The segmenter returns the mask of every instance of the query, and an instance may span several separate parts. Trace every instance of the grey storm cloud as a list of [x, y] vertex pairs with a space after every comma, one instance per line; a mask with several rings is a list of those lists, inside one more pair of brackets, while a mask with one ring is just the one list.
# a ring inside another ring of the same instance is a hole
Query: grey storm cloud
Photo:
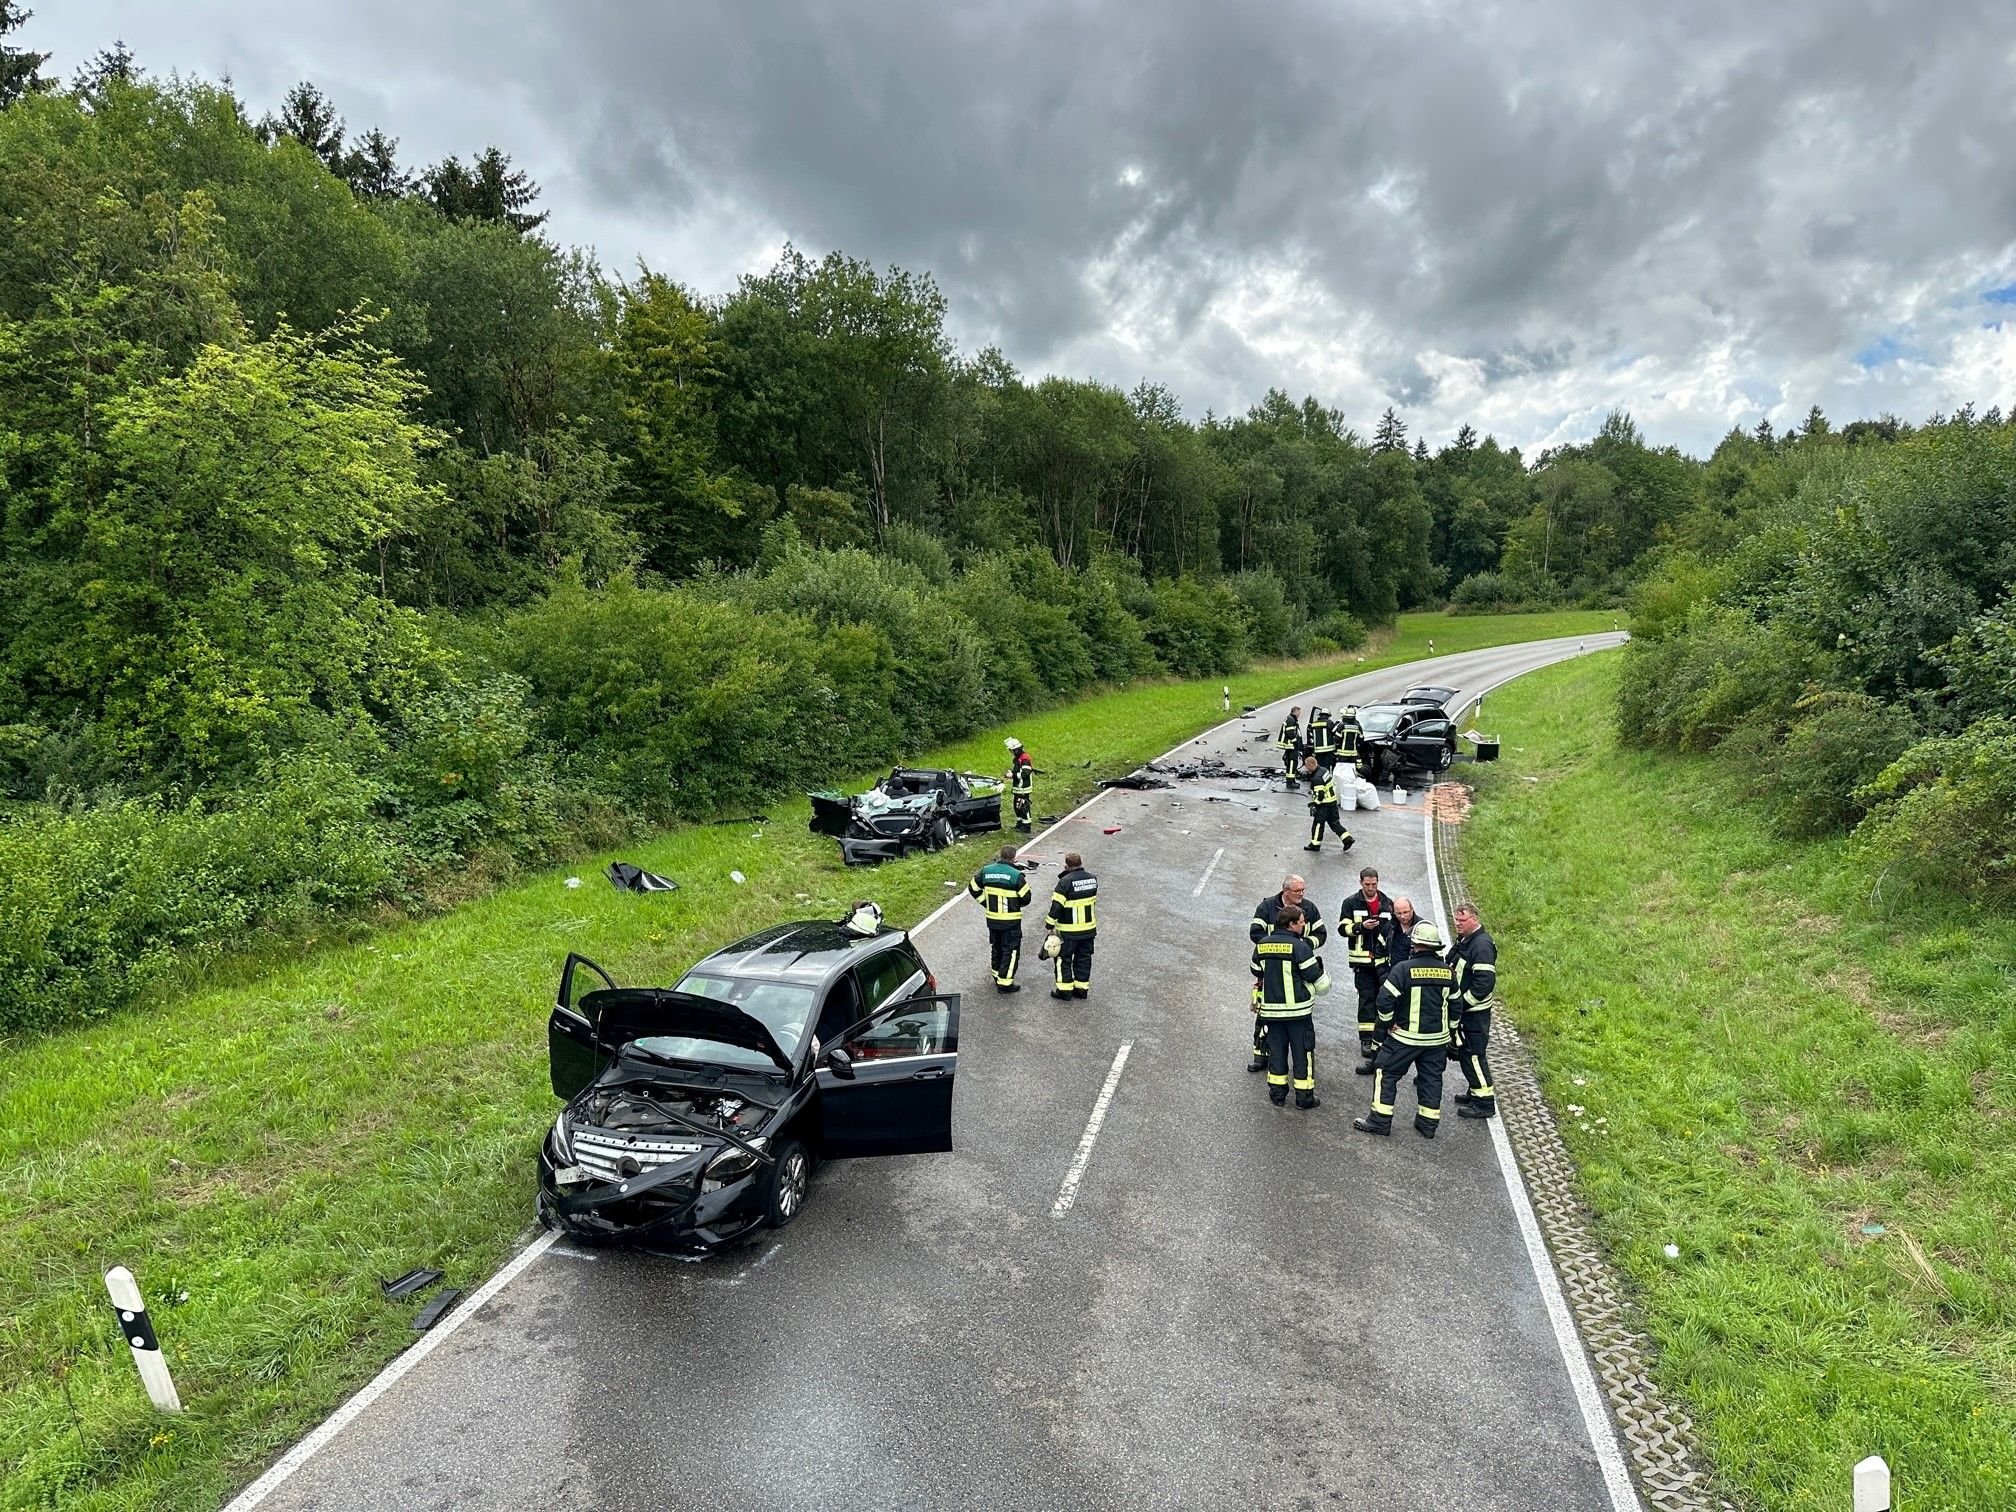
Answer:
[[[2002, 400], [2016, 364], [1979, 295], [2016, 277], [2016, 182], [2001, 159], [2016, 118], [2016, 8], [2002, 0], [1783, 0], [1767, 8], [1718, 0], [1655, 8], [1576, 0], [1236, 4], [1221, 0], [994, 0], [994, 4], [809, 0], [406, 6], [368, 0], [346, 10], [234, 32], [228, 57], [247, 93], [309, 75], [337, 95], [354, 79], [409, 141], [453, 135], [452, 99], [501, 101], [482, 127], [547, 183], [556, 234], [594, 242], [612, 266], [645, 252], [666, 272], [664, 248], [828, 248], [932, 272], [948, 295], [963, 343], [997, 342], [1023, 368], [1170, 381], [1193, 410], [1241, 408], [1269, 384], [1321, 394], [1363, 429], [1385, 402], [1406, 404], [1431, 438], [1468, 419], [1526, 445], [1587, 431], [1613, 403], [1635, 409], [1654, 436], [1701, 448], [1732, 423], [1819, 401], [1838, 414]], [[163, 64], [206, 65], [196, 34], [256, 13], [244, 0], [182, 6]], [[1917, 364], [1857, 362], [1884, 342], [1931, 356]], [[429, 69], [451, 76], [459, 97], [430, 87]]]

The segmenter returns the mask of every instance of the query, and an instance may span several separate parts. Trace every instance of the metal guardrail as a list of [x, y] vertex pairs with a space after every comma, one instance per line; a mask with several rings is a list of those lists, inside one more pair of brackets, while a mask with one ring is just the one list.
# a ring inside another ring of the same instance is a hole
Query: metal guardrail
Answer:
[[[1654, 1346], [1638, 1325], [1638, 1311], [1594, 1235], [1590, 1213], [1581, 1198], [1574, 1164], [1538, 1085], [1532, 1055], [1501, 1009], [1494, 1016], [1491, 1055], [1500, 1111], [1565, 1295], [1627, 1448], [1646, 1503], [1665, 1512], [1739, 1512], [1739, 1505], [1720, 1493], [1703, 1465], [1691, 1418], [1663, 1395], [1649, 1373]], [[1460, 820], [1444, 817], [1465, 807], [1453, 804], [1437, 809], [1433, 847], [1449, 909], [1471, 899], [1460, 868]]]

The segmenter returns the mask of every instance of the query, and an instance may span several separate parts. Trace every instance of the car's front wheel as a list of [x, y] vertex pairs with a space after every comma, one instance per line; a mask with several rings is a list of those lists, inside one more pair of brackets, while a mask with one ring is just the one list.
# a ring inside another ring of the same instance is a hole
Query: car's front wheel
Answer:
[[1449, 770], [1453, 763], [1454, 755], [1454, 744], [1446, 744], [1438, 749], [1435, 769], [1438, 773]]
[[781, 1228], [793, 1220], [802, 1208], [809, 1188], [810, 1158], [804, 1145], [794, 1140], [787, 1140], [777, 1149], [775, 1162], [765, 1179], [763, 1221], [769, 1228]]

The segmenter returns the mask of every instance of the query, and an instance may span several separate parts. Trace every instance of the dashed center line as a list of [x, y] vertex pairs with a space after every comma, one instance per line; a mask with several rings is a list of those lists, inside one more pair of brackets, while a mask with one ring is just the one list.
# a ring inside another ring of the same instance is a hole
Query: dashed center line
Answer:
[[1225, 848], [1221, 846], [1217, 850], [1199, 881], [1193, 889], [1193, 897], [1200, 896], [1203, 889], [1210, 879], [1217, 865], [1222, 858]]
[[1120, 1046], [1093, 1110], [1075, 1155], [1062, 1183], [1052, 1211], [1053, 1220], [1062, 1218], [1072, 1206], [1118, 1083], [1131, 1052], [1133, 1041], [1127, 1041]]

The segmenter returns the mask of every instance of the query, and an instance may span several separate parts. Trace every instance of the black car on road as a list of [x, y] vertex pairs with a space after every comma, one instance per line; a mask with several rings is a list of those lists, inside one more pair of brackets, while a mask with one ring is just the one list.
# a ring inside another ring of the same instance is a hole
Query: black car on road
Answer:
[[1392, 703], [1361, 705], [1357, 715], [1362, 731], [1359, 743], [1359, 763], [1375, 783], [1400, 775], [1404, 771], [1440, 772], [1447, 770], [1454, 760], [1457, 739], [1455, 725], [1441, 705], [1426, 703]]
[[767, 928], [700, 960], [671, 987], [621, 987], [590, 959], [568, 956], [549, 1023], [550, 1085], [567, 1102], [541, 1146], [538, 1213], [546, 1225], [590, 1241], [631, 1240], [673, 1248], [710, 1248], [795, 1217], [805, 1200], [816, 1159], [950, 1150], [960, 996], [941, 993], [907, 933], [884, 927], [865, 935], [833, 922], [803, 922]]

